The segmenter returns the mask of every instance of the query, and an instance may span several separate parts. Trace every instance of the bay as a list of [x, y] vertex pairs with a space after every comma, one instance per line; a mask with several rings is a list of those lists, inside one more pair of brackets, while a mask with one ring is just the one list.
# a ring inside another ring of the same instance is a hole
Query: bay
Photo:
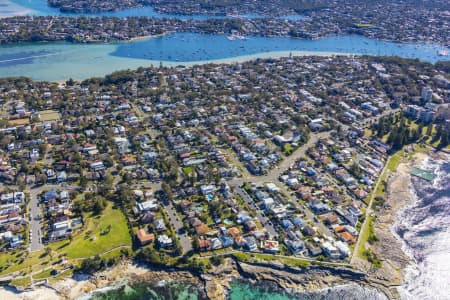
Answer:
[[194, 33], [174, 33], [165, 36], [130, 42], [100, 44], [74, 44], [66, 42], [34, 43], [0, 46], [0, 77], [24, 76], [39, 80], [59, 81], [71, 78], [80, 80], [96, 76], [103, 76], [114, 71], [126, 69], [135, 69], [139, 67], [159, 66], [161, 63], [166, 66], [187, 65], [210, 62], [224, 62], [293, 55], [316, 54], [358, 54], [396, 56], [407, 58], [416, 58], [423, 61], [434, 62], [440, 59], [450, 59], [436, 54], [440, 46], [429, 44], [401, 44], [377, 40], [373, 40], [359, 36], [341, 36], [324, 38], [319, 40], [308, 40], [291, 38], [269, 37], [250, 37], [246, 40], [228, 40], [225, 35], [214, 35]]
[[[227, 16], [201, 15], [196, 14], [190, 15], [164, 14], [156, 12], [151, 6], [147, 6], [132, 8], [109, 12], [87, 13], [74, 13], [62, 12], [56, 7], [52, 7], [47, 4], [47, 0], [0, 0], [0, 3], [4, 3], [9, 6], [14, 6], [23, 9], [21, 13], [18, 9], [15, 13], [11, 10], [3, 10], [0, 5], [0, 16], [5, 15], [24, 15], [22, 14], [37, 16], [64, 16], [68, 17], [83, 16], [99, 17], [108, 16], [123, 17], [138, 16], [142, 16], [158, 18], [196, 19], [197, 20], [201, 20], [213, 18], [224, 18]], [[283, 16], [279, 18], [291, 20], [299, 20], [303, 17], [299, 15], [291, 15], [289, 16]], [[246, 14], [238, 16], [240, 17], [250, 19], [262, 17], [257, 14]]]

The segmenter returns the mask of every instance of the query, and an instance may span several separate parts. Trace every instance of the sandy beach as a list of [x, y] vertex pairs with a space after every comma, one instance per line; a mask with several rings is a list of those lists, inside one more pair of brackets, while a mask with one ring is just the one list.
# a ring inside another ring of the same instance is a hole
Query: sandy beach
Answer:
[[164, 33], [153, 35], [140, 36], [131, 38], [126, 42], [132, 42], [144, 40], [156, 38], [159, 38], [172, 33], [173, 32], [164, 32]]
[[[324, 57], [341, 56], [357, 56], [356, 54], [342, 53], [331, 52], [311, 51], [273, 51], [269, 52], [265, 52], [248, 55], [238, 56], [229, 58], [208, 60], [201, 61], [185, 62], [177, 62], [176, 65], [184, 65], [188, 66], [192, 65], [212, 63], [224, 63], [228, 64], [245, 62], [248, 61], [252, 61], [258, 59], [273, 59], [292, 56], [292, 57], [299, 56], [320, 56]], [[173, 62], [169, 62], [163, 61], [163, 63], [175, 63]]]

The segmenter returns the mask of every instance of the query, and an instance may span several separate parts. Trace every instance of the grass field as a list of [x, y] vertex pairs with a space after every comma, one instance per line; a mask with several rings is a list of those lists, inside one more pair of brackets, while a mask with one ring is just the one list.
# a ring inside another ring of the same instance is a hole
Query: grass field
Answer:
[[98, 216], [85, 215], [86, 222], [84, 230], [73, 237], [71, 242], [67, 240], [51, 244], [50, 247], [59, 254], [66, 254], [70, 258], [82, 258], [100, 254], [120, 246], [131, 246], [131, 239], [125, 217], [121, 211], [122, 210], [112, 208], [112, 204], [108, 204], [104, 211]]
[[28, 254], [28, 252], [23, 252], [12, 254], [14, 253], [4, 253], [0, 255], [0, 264], [1, 268], [0, 275], [17, 271], [28, 271], [29, 268], [34, 265], [39, 265], [37, 264], [48, 262], [49, 258], [42, 258], [44, 251], [34, 252], [35, 253]]
[[30, 122], [29, 118], [26, 118], [22, 119], [11, 120], [7, 123], [11, 126], [21, 126], [29, 124]]
[[23, 277], [25, 278], [21, 278], [15, 279], [11, 281], [11, 285], [18, 287], [25, 287], [31, 284], [31, 278], [29, 277]]
[[44, 121], [60, 120], [61, 116], [60, 116], [59, 112], [52, 110], [45, 110], [40, 112], [40, 120], [46, 122]]
[[33, 279], [37, 280], [42, 279], [48, 278], [52, 276], [51, 274], [52, 270], [53, 269], [48, 269], [50, 270], [46, 270], [41, 272], [37, 274], [35, 274], [33, 275]]
[[357, 249], [357, 256], [361, 258], [364, 258], [364, 251], [366, 248], [365, 246], [370, 236], [374, 234], [373, 231], [374, 231], [373, 222], [374, 218], [370, 216], [367, 218], [369, 218], [363, 232], [362, 230], [360, 233], [360, 239], [359, 249]]
[[[7, 274], [18, 271], [24, 274], [28, 274], [31, 270], [35, 272], [47, 267], [58, 260], [60, 255], [66, 255], [70, 259], [83, 258], [103, 253], [120, 246], [131, 246], [131, 239], [125, 217], [119, 209], [113, 209], [110, 202], [101, 215], [97, 216], [85, 216], [86, 221], [86, 225], [83, 231], [73, 237], [72, 241], [68, 240], [58, 242], [50, 244], [49, 247], [53, 250], [51, 256], [45, 254], [44, 250], [28, 254], [28, 252], [4, 253], [0, 255], [0, 275]], [[120, 248], [104, 255], [107, 257], [120, 256]], [[46, 270], [38, 277], [47, 276]], [[110, 227], [109, 231], [105, 230]]]
[[300, 258], [292, 257], [291, 258], [275, 256], [270, 254], [263, 254], [247, 253], [237, 252], [232, 254], [234, 257], [241, 261], [247, 262], [262, 261], [278, 261], [282, 262], [287, 265], [293, 267], [305, 268], [309, 266], [311, 262], [304, 260]]
[[400, 162], [404, 156], [404, 151], [402, 150], [400, 150], [390, 157], [390, 158], [387, 165], [387, 169], [390, 171], [394, 172], [397, 168]]

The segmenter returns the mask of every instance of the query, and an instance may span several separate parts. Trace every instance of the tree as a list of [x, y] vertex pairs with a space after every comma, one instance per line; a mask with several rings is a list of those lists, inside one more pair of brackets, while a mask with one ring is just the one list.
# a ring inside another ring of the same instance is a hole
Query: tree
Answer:
[[73, 86], [75, 82], [72, 78], [68, 78], [70, 79], [66, 81], [66, 85], [69, 86]]
[[106, 200], [102, 197], [96, 197], [93, 209], [94, 213], [98, 215], [99, 214], [106, 208]]
[[173, 196], [172, 189], [167, 183], [163, 182], [161, 186], [161, 187], [165, 194], [168, 200], [171, 201], [173, 200]]
[[441, 136], [440, 145], [439, 143], [439, 148], [443, 148], [449, 145], [449, 133], [444, 131], [443, 132]]
[[429, 136], [431, 136], [433, 127], [433, 125], [431, 122], [427, 127], [426, 135]]
[[223, 264], [225, 260], [223, 256], [215, 256], [211, 257], [211, 262], [214, 266], [218, 266]]
[[47, 246], [46, 248], [45, 246], [45, 254], [50, 257], [50, 260], [54, 259], [53, 258], [53, 253], [51, 248]]
[[88, 182], [87, 178], [82, 175], [81, 174], [79, 181], [79, 186], [83, 188], [84, 190], [87, 186]]
[[359, 177], [361, 173], [361, 169], [359, 165], [355, 162], [350, 166], [350, 170], [349, 170], [354, 176]]
[[83, 260], [80, 267], [79, 266], [79, 271], [90, 274], [104, 269], [107, 265], [106, 260], [100, 257], [101, 256], [96, 255], [96, 256], [92, 258], [88, 258]]

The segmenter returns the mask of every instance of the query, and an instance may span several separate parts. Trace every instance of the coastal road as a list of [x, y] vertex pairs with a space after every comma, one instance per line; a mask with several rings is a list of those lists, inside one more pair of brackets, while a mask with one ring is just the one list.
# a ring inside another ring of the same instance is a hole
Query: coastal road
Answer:
[[30, 244], [29, 242], [30, 248], [30, 252], [38, 251], [44, 248], [43, 243], [42, 245], [41, 224], [40, 226], [41, 212], [39, 207], [39, 203], [38, 196], [39, 190], [31, 190], [29, 196], [30, 194], [29, 212], [30, 210]]
[[368, 218], [372, 212], [372, 204], [376, 194], [376, 192], [385, 172], [387, 172], [387, 167], [391, 158], [386, 162], [386, 163], [383, 169], [378, 178], [375, 187], [371, 190], [373, 191], [370, 198], [369, 203], [366, 210], [364, 221], [362, 225], [359, 233], [358, 238], [355, 244], [354, 250], [351, 257], [350, 262], [352, 264], [354, 264], [356, 259], [358, 258], [357, 256], [358, 250], [360, 247], [364, 247], [366, 245], [360, 245], [361, 243], [361, 237], [363, 236], [367, 226], [367, 222]]

